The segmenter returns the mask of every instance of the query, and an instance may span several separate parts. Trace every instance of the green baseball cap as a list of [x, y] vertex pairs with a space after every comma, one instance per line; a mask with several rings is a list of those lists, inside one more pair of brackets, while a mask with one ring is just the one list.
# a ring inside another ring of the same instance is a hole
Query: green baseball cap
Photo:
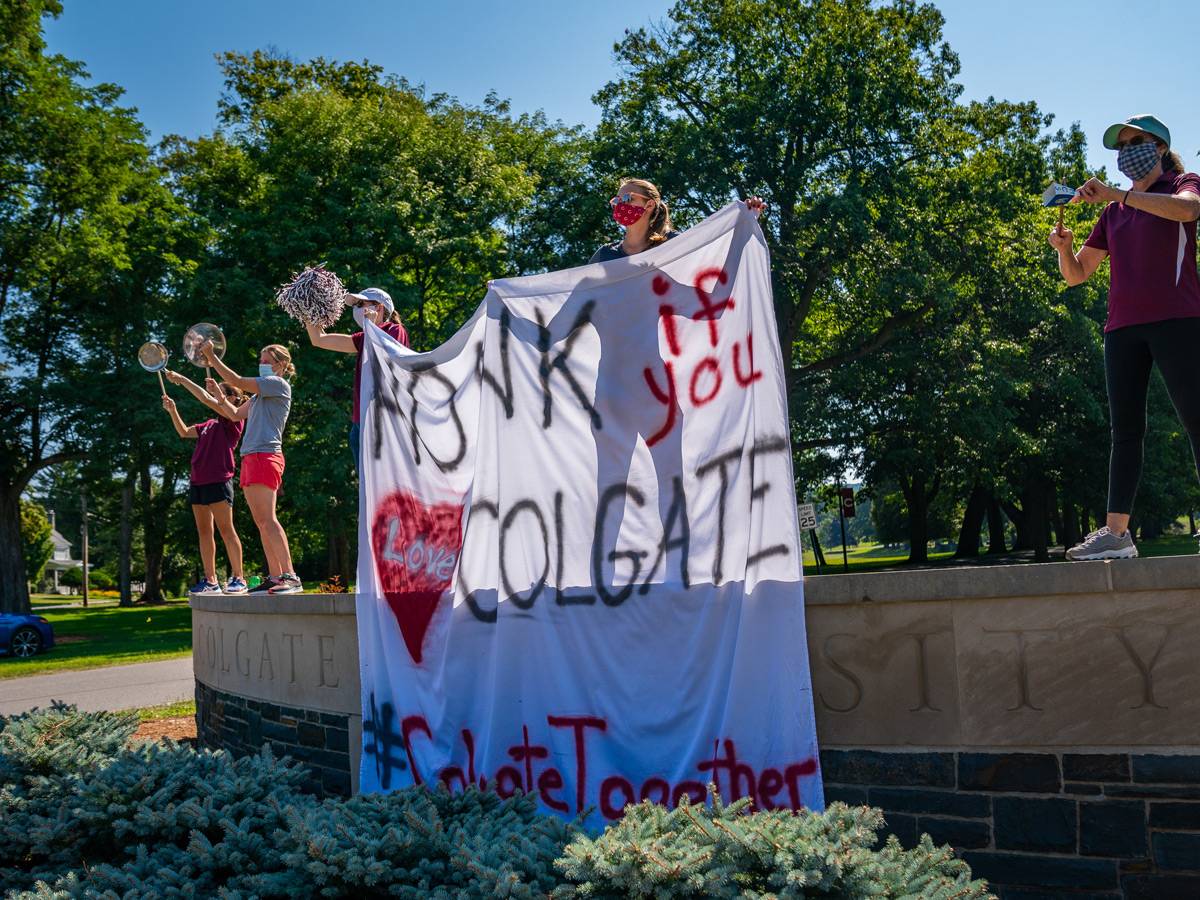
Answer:
[[1170, 131], [1157, 117], [1147, 114], [1139, 114], [1131, 117], [1106, 129], [1103, 138], [1103, 145], [1109, 149], [1117, 149], [1117, 138], [1123, 128], [1132, 128], [1147, 133], [1161, 140], [1170, 148]]

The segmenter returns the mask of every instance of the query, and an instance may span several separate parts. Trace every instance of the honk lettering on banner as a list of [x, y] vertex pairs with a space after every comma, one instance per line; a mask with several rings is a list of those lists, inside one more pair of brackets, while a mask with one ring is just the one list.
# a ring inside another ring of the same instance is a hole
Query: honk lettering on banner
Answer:
[[735, 202], [676, 239], [630, 258], [543, 275], [495, 281], [473, 316], [452, 339], [430, 353], [412, 353], [369, 325], [364, 346], [358, 621], [363, 710], [362, 791], [388, 791], [416, 784], [531, 792], [546, 811], [571, 816], [590, 810], [589, 825], [616, 818], [627, 803], [701, 801], [711, 781], [727, 800], [749, 795], [758, 809], [823, 807], [805, 633], [800, 555], [783, 372], [773, 317], [768, 253], [755, 218]]

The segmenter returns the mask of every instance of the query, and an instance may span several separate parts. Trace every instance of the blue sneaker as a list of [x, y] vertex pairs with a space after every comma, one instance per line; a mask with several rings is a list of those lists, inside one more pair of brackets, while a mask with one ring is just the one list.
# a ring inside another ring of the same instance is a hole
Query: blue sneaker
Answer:
[[225, 589], [225, 593], [234, 594], [246, 593], [248, 589], [246, 582], [240, 578], [235, 577], [231, 577], [228, 581]]
[[209, 593], [223, 593], [221, 587], [218, 583], [210, 582], [205, 579], [199, 582], [190, 589], [190, 593], [196, 594]]

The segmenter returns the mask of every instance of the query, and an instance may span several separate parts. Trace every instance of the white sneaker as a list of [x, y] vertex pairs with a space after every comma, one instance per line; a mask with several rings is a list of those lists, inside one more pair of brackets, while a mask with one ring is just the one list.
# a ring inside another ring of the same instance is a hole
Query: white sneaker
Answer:
[[1066, 551], [1066, 558], [1073, 561], [1084, 560], [1119, 559], [1139, 557], [1137, 549], [1128, 530], [1123, 535], [1117, 536], [1106, 526], [1091, 533], [1079, 544]]

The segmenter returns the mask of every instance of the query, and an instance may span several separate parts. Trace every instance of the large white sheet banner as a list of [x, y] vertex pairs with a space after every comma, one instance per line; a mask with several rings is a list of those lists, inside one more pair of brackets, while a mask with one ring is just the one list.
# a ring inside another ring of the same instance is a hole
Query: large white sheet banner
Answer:
[[757, 808], [823, 808], [805, 634], [800, 552], [783, 373], [774, 325], [768, 253], [756, 219], [736, 202], [672, 241], [628, 259], [493, 283], [475, 315], [445, 345], [424, 354], [407, 351], [374, 327], [367, 328], [362, 383], [362, 474], [357, 612], [363, 705], [362, 791], [374, 793], [419, 784], [531, 792], [546, 811], [573, 816], [591, 807], [590, 826], [616, 818], [625, 805], [645, 798], [675, 806], [683, 795], [700, 802], [711, 780], [727, 798], [751, 795]]

